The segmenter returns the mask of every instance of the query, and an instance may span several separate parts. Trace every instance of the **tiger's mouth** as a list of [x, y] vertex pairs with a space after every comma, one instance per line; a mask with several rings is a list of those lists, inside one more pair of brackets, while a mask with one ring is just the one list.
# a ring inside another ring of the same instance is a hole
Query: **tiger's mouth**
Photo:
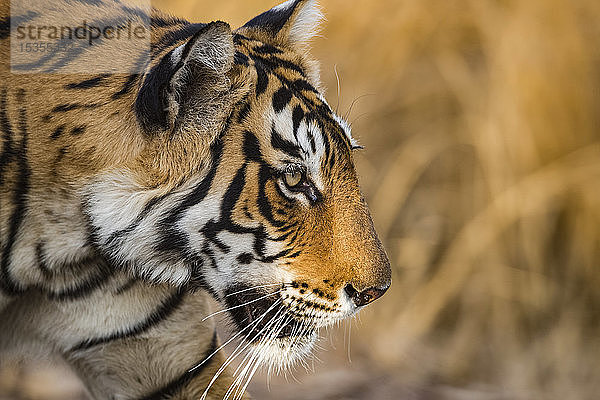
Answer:
[[254, 344], [261, 342], [299, 338], [309, 339], [316, 336], [317, 326], [309, 319], [301, 319], [284, 304], [280, 291], [267, 292], [247, 287], [239, 286], [229, 290], [225, 297], [225, 301], [229, 313], [238, 331], [243, 333], [244, 340]]

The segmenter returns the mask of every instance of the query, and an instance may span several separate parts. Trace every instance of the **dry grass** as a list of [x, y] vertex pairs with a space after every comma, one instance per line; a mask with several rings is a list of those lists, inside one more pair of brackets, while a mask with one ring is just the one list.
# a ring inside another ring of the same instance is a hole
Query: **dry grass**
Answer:
[[[319, 373], [297, 388], [275, 385], [271, 397], [281, 399], [395, 398], [502, 399], [595, 399], [600, 391], [600, 270], [600, 6], [598, 0], [321, 0], [328, 21], [312, 52], [322, 61], [322, 77], [330, 92], [327, 99], [344, 113], [354, 103], [349, 115], [355, 134], [367, 148], [356, 157], [365, 193], [394, 267], [394, 283], [389, 293], [363, 314], [361, 326], [352, 330], [353, 364], [347, 365], [344, 347], [325, 356], [329, 359]], [[153, 5], [199, 21], [225, 19], [238, 26], [260, 9], [271, 7], [272, 1], [160, 0]], [[336, 98], [335, 64], [341, 78], [341, 99]], [[254, 389], [262, 399], [262, 381]]]

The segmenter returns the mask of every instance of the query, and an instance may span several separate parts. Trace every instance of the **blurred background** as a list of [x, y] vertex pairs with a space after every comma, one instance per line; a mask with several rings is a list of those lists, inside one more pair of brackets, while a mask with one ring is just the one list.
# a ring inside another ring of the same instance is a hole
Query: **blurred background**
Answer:
[[[269, 391], [263, 375], [255, 377], [249, 391], [258, 399], [594, 399], [600, 398], [600, 131], [600, 2], [593, 0], [320, 0], [327, 19], [311, 51], [320, 62], [327, 100], [352, 122], [353, 132], [366, 149], [356, 154], [356, 163], [375, 223], [392, 261], [394, 273], [392, 289], [354, 321], [326, 333], [308, 374], [301, 367], [292, 375], [271, 378]], [[80, 384], [60, 367], [47, 368], [38, 363], [0, 372], [0, 400], [82, 399]], [[154, 6], [195, 21], [225, 20], [236, 26], [274, 5], [273, 0], [154, 0]]]

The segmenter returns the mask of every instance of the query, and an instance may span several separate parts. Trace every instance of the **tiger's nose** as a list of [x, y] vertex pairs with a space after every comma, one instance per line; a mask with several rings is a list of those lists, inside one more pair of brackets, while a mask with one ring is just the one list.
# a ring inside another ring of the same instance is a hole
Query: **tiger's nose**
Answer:
[[364, 306], [372, 302], [382, 296], [386, 292], [390, 285], [388, 285], [384, 288], [378, 288], [374, 287], [358, 292], [351, 284], [347, 284], [344, 289], [347, 294], [355, 305], [359, 307]]

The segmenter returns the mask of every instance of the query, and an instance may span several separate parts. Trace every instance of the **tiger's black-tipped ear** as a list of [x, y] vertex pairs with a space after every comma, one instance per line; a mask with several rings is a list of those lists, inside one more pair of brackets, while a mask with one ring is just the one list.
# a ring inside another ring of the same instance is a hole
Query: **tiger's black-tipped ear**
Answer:
[[146, 134], [155, 134], [173, 130], [191, 120], [209, 125], [211, 116], [206, 114], [216, 107], [206, 102], [214, 101], [215, 93], [223, 89], [226, 79], [226, 75], [233, 65], [234, 50], [233, 37], [230, 26], [226, 22], [216, 21], [203, 26], [186, 42], [166, 54], [145, 76], [135, 102], [135, 108], [138, 119]]
[[264, 42], [283, 46], [300, 47], [304, 46], [318, 33], [320, 24], [323, 17], [316, 0], [289, 0], [259, 15], [248, 22], [244, 26], [239, 29], [239, 32], [252, 36]]

